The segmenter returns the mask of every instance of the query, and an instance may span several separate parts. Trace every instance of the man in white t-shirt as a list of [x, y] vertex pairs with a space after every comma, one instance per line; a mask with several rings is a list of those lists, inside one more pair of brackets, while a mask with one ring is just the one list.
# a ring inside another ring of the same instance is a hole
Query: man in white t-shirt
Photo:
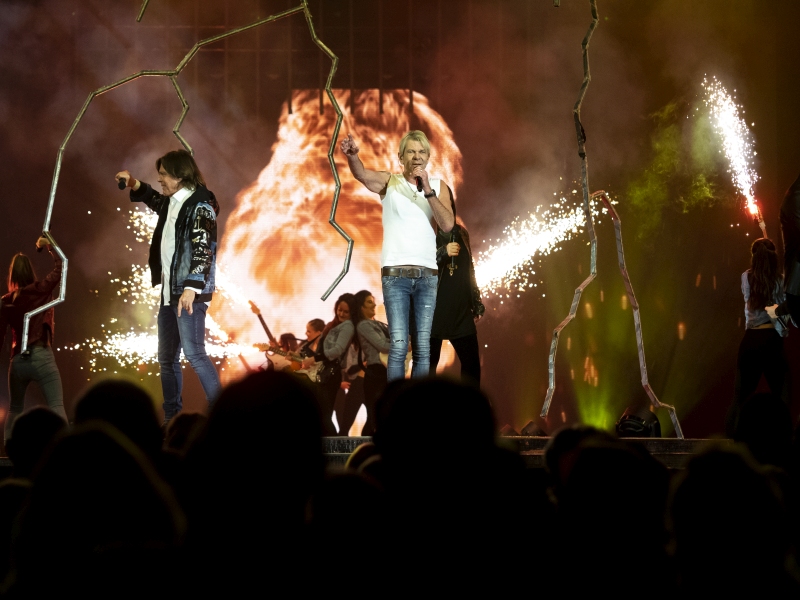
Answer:
[[412, 377], [424, 377], [429, 373], [430, 335], [438, 282], [435, 227], [449, 233], [454, 224], [449, 187], [441, 180], [429, 177], [426, 170], [431, 152], [430, 143], [422, 131], [410, 131], [400, 141], [398, 156], [403, 170], [401, 174], [366, 169], [358, 156], [359, 148], [350, 134], [341, 142], [341, 150], [346, 155], [352, 175], [372, 192], [379, 194], [383, 208], [383, 243], [381, 256], [382, 286], [391, 342], [387, 370], [388, 381], [403, 378], [409, 337], [410, 307], [413, 306], [415, 323]]

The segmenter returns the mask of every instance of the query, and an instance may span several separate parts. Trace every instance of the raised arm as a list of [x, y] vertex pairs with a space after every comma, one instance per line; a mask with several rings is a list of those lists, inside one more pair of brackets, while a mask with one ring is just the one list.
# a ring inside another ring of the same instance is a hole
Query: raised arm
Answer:
[[119, 172], [115, 175], [115, 179], [119, 182], [124, 182], [126, 186], [131, 188], [130, 199], [133, 202], [143, 202], [150, 208], [156, 212], [160, 211], [164, 204], [169, 202], [169, 198], [158, 193], [148, 184], [132, 177], [129, 171], [125, 170]]
[[362, 183], [369, 191], [379, 194], [384, 194], [391, 174], [384, 171], [375, 171], [366, 169], [358, 156], [359, 148], [350, 133], [348, 136], [342, 140], [340, 148], [347, 158], [349, 168], [355, 179]]
[[428, 201], [432, 211], [434, 219], [438, 227], [445, 233], [449, 233], [455, 224], [455, 220], [452, 207], [452, 196], [449, 186], [442, 180], [440, 190], [441, 197], [439, 197], [430, 185], [428, 172], [421, 166], [417, 166], [412, 172], [413, 176], [421, 178], [422, 182], [424, 196]]
[[48, 239], [44, 237], [40, 237], [36, 243], [37, 248], [46, 248], [54, 260], [54, 268], [44, 279], [36, 281], [34, 285], [37, 292], [45, 294], [51, 292], [57, 287], [61, 280], [63, 267], [63, 262], [58, 254], [53, 251]]

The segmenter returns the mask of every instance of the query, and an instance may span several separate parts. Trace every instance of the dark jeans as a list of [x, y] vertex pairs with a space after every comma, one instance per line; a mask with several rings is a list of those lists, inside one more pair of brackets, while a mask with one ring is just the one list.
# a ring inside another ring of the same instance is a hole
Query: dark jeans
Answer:
[[25, 394], [28, 386], [31, 382], [37, 382], [46, 400], [48, 407], [54, 412], [67, 420], [63, 402], [62, 384], [52, 348], [32, 344], [29, 355], [18, 354], [11, 359], [9, 369], [9, 388], [10, 404], [9, 413], [5, 420], [4, 432], [5, 440], [10, 439], [14, 422], [24, 409]]
[[205, 349], [205, 319], [207, 308], [205, 302], [194, 302], [192, 308], [193, 314], [183, 311], [180, 317], [177, 316], [177, 306], [161, 306], [158, 315], [158, 358], [160, 366], [160, 375], [164, 401], [163, 405], [165, 420], [169, 420], [182, 409], [182, 371], [180, 363], [181, 349], [199, 379], [209, 404], [213, 402], [219, 394], [221, 386], [218, 374]]
[[[481, 377], [481, 369], [477, 334], [466, 336], [450, 340], [461, 363], [461, 376], [463, 381], [473, 383], [479, 385]], [[435, 373], [440, 357], [443, 340], [435, 338], [431, 338], [430, 344], [431, 350], [430, 372]]]
[[783, 347], [783, 338], [772, 328], [765, 329], [747, 329], [739, 347], [735, 385], [734, 400], [726, 416], [725, 430], [728, 437], [733, 437], [741, 408], [757, 387], [762, 375], [764, 375], [772, 393], [787, 403], [789, 399], [788, 363], [785, 357]]

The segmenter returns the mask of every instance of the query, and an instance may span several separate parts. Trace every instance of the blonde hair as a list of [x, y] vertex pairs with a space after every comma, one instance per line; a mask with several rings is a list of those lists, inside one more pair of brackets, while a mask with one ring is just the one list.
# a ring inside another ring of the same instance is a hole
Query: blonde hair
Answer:
[[421, 144], [430, 157], [431, 151], [431, 146], [429, 141], [424, 132], [417, 130], [407, 132], [400, 142], [398, 155], [401, 159], [405, 152], [408, 141], [415, 141]]

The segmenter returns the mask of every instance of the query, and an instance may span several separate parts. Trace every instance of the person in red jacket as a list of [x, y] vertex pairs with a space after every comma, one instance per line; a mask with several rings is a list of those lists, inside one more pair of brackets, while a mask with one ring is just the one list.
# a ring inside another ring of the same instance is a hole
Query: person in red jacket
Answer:
[[66, 420], [61, 380], [52, 349], [54, 329], [54, 312], [53, 307], [30, 318], [26, 353], [21, 353], [23, 325], [25, 314], [51, 301], [55, 288], [60, 284], [62, 273], [62, 260], [53, 250], [46, 238], [41, 237], [36, 241], [37, 248], [47, 247], [55, 262], [53, 270], [42, 280], [37, 280], [29, 258], [20, 252], [14, 256], [10, 264], [7, 282], [8, 292], [2, 299], [0, 306], [0, 344], [4, 342], [9, 326], [12, 333], [12, 347], [8, 381], [9, 382], [10, 410], [5, 420], [4, 437], [6, 441], [10, 439], [14, 421], [23, 411], [26, 388], [33, 380], [40, 386], [49, 408]]

